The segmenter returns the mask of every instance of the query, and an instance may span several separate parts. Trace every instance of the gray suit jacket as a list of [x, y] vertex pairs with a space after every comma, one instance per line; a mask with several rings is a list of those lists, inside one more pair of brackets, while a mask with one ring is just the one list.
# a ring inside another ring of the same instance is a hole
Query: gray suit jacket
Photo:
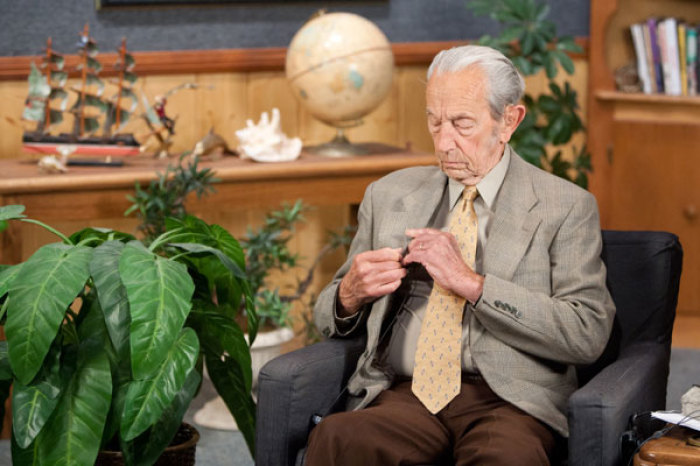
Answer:
[[[483, 257], [484, 288], [482, 296], [470, 313], [470, 346], [474, 362], [491, 389], [501, 397], [549, 425], [562, 435], [567, 436], [566, 401], [577, 386], [574, 365], [591, 363], [601, 354], [608, 339], [614, 315], [614, 305], [605, 284], [606, 272], [600, 256], [602, 244], [597, 205], [592, 195], [574, 185], [526, 163], [512, 150], [511, 162], [500, 191]], [[351, 328], [338, 329], [334, 318], [338, 284], [349, 269], [353, 257], [360, 252], [388, 247], [400, 248], [406, 245], [405, 229], [427, 226], [447, 187], [447, 177], [436, 167], [413, 167], [389, 174], [368, 187], [359, 210], [359, 227], [347, 260], [334, 279], [320, 294], [314, 312], [316, 325], [327, 336], [349, 336], [367, 329], [367, 347], [349, 381], [349, 408], [363, 408], [392, 383], [391, 376], [376, 363], [374, 356], [382, 324], [391, 307], [391, 294], [376, 300], [361, 311]]]

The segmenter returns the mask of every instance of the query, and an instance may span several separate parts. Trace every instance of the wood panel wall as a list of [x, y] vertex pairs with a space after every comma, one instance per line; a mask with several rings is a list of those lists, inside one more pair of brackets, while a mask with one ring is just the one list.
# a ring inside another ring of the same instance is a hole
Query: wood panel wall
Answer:
[[[197, 83], [198, 89], [180, 91], [168, 99], [167, 113], [176, 119], [174, 152], [189, 150], [211, 129], [226, 139], [233, 148], [237, 145], [235, 130], [244, 127], [247, 119], [258, 120], [262, 111], [280, 108], [283, 129], [287, 135], [301, 137], [305, 145], [312, 145], [330, 140], [335, 130], [314, 119], [294, 98], [286, 81], [283, 69], [284, 49], [267, 49], [262, 51], [220, 51], [152, 53], [135, 54], [139, 79], [136, 88], [152, 102], [156, 96], [184, 83]], [[392, 47], [397, 61], [391, 92], [382, 104], [366, 117], [363, 125], [346, 131], [350, 140], [357, 142], [372, 141], [432, 152], [432, 143], [426, 128], [424, 88], [427, 66], [437, 51], [455, 45], [451, 43], [396, 44]], [[31, 57], [0, 58], [0, 158], [22, 158], [21, 145], [22, 125], [19, 121], [27, 91], [26, 77]], [[323, 245], [327, 230], [337, 230], [354, 219], [350, 206], [340, 205], [313, 209], [295, 238], [293, 248], [308, 265]], [[219, 223], [238, 237], [243, 235], [247, 227], [259, 225], [265, 211], [241, 211], [206, 220]], [[581, 104], [587, 101], [588, 56], [575, 56], [576, 74], [567, 78], [579, 93]], [[326, 283], [343, 260], [343, 254], [337, 254], [325, 262], [317, 274], [313, 286], [315, 293]], [[27, 255], [41, 245], [54, 239], [49, 235], [35, 228], [27, 231], [25, 242]], [[134, 219], [114, 218], [101, 225], [133, 232], [137, 223]], [[547, 87], [544, 75], [527, 78], [527, 89], [534, 93]], [[85, 226], [80, 222], [66, 221], [55, 226], [67, 234]], [[280, 283], [293, 284], [300, 273], [277, 278]], [[146, 132], [145, 125], [137, 121], [131, 129], [137, 136]], [[70, 121], [65, 121], [63, 130], [67, 130]], [[574, 143], [580, 147], [583, 141], [579, 140]], [[67, 57], [68, 64], [74, 58]], [[586, 118], [584, 106], [582, 118]]]

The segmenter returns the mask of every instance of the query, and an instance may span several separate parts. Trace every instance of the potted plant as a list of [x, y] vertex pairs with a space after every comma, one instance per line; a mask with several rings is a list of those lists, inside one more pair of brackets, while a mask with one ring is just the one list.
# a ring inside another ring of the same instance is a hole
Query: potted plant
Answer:
[[[345, 227], [341, 233], [329, 232], [327, 241], [313, 261], [304, 272], [304, 277], [295, 284], [281, 287], [273, 283], [270, 275], [284, 273], [301, 266], [300, 257], [289, 249], [289, 242], [296, 233], [298, 224], [305, 221], [304, 215], [311, 207], [298, 200], [294, 204], [282, 203], [279, 209], [268, 212], [261, 226], [255, 229], [249, 227], [241, 242], [246, 259], [246, 274], [249, 279], [259, 322], [259, 332], [251, 348], [251, 355], [253, 379], [252, 386], [255, 393], [258, 374], [264, 364], [280, 354], [284, 345], [294, 337], [293, 320], [289, 315], [295, 302], [301, 305], [301, 316], [304, 332], [304, 343], [309, 344], [320, 340], [320, 336], [310, 316], [315, 296], [308, 292], [317, 267], [325, 257], [340, 247], [349, 247], [355, 228]], [[231, 430], [236, 429], [236, 425], [222, 408], [222, 399], [214, 398], [206, 403], [194, 416], [195, 422], [208, 427]], [[243, 328], [246, 322], [240, 322]]]
[[495, 48], [511, 59], [524, 76], [534, 75], [544, 70], [548, 83], [548, 92], [543, 92], [536, 96], [525, 94], [524, 101], [528, 111], [525, 118], [513, 135], [511, 143], [521, 157], [532, 164], [547, 169], [554, 174], [574, 182], [586, 190], [588, 183], [588, 173], [592, 171], [590, 156], [585, 145], [578, 147], [570, 143], [575, 134], [584, 132], [585, 128], [579, 116], [578, 95], [567, 81], [561, 85], [555, 81], [561, 67], [569, 74], [573, 73], [575, 65], [567, 53], [580, 53], [581, 49], [570, 36], [558, 37], [555, 23], [547, 19], [550, 6], [536, 0], [509, 1], [503, 0], [472, 0], [466, 6], [478, 15], [488, 16], [504, 26], [498, 36], [485, 35], [478, 40], [480, 44]]
[[[308, 289], [312, 282], [316, 268], [326, 256], [341, 247], [348, 247], [352, 239], [354, 228], [346, 227], [341, 233], [329, 232], [327, 241], [310, 265], [305, 269], [305, 276], [294, 285], [290, 285], [282, 289], [271, 282], [270, 275], [274, 273], [283, 273], [301, 266], [299, 255], [291, 252], [288, 245], [296, 232], [297, 225], [305, 221], [304, 213], [311, 208], [298, 199], [294, 204], [282, 203], [280, 209], [268, 212], [261, 226], [256, 229], [249, 228], [241, 243], [246, 259], [246, 271], [255, 299], [255, 305], [260, 325], [260, 332], [256, 344], [252, 347], [253, 355], [254, 387], [258, 369], [266, 362], [279, 354], [279, 347], [293, 337], [290, 312], [294, 303], [300, 303], [302, 307], [302, 317], [306, 326], [305, 335], [308, 339], [313, 337], [313, 328], [307, 328], [310, 323], [308, 316], [311, 311], [314, 296], [308, 293]], [[256, 346], [261, 349], [260, 356], [256, 355]], [[263, 339], [269, 340], [267, 346], [263, 345]], [[271, 350], [264, 350], [265, 346]]]
[[0, 270], [0, 317], [7, 340], [0, 343], [0, 396], [12, 385], [13, 435], [13, 464], [93, 464], [100, 448], [120, 449], [127, 464], [152, 464], [172, 439], [200, 383], [204, 363], [215, 387], [234, 416], [253, 454], [255, 409], [251, 394], [252, 377], [249, 347], [235, 318], [243, 301], [247, 316], [249, 337], [252, 342], [258, 328], [251, 289], [244, 271], [244, 254], [238, 242], [220, 226], [208, 224], [193, 216], [165, 220], [164, 231], [150, 242], [138, 241], [131, 235], [111, 230], [87, 228], [68, 237], [37, 220], [25, 218], [23, 205], [0, 207], [0, 221], [23, 221], [40, 225], [58, 236], [62, 241], [42, 246], [26, 261]]

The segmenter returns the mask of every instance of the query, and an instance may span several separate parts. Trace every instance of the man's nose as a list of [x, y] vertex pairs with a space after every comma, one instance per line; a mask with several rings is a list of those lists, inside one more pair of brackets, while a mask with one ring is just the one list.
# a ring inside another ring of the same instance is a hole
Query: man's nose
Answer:
[[455, 148], [455, 130], [450, 122], [445, 122], [440, 126], [439, 131], [437, 135], [436, 142], [436, 149], [442, 152], [446, 152], [454, 148]]

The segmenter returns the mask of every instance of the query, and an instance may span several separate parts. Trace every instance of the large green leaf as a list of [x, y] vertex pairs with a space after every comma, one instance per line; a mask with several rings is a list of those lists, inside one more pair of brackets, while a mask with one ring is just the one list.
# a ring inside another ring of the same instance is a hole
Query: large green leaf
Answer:
[[135, 466], [149, 466], [153, 464], [172, 440], [181, 425], [183, 417], [201, 382], [201, 376], [196, 369], [192, 369], [187, 377], [185, 383], [172, 402], [163, 412], [160, 418], [148, 433], [134, 439], [132, 447]]
[[132, 369], [134, 378], [138, 380], [150, 377], [153, 372], [159, 368], [180, 332], [191, 307], [191, 300], [194, 290], [194, 285], [185, 265], [165, 259], [150, 252], [137, 241], [126, 244], [119, 265], [119, 272], [127, 293], [131, 315], [131, 341]]
[[16, 276], [20, 270], [23, 264], [18, 264], [14, 265], [4, 268], [0, 273], [0, 297], [4, 296], [8, 292], [10, 287]]
[[60, 366], [60, 345], [54, 344], [47, 356], [38, 377], [29, 385], [25, 385], [20, 382], [14, 383], [12, 403], [14, 435], [18, 444], [22, 448], [27, 448], [34, 440], [46, 423], [58, 403], [62, 385], [59, 372]]
[[125, 246], [122, 242], [113, 240], [104, 243], [95, 249], [89, 266], [103, 314], [106, 327], [113, 345], [120, 360], [129, 360], [129, 344], [130, 316], [126, 290], [121, 281], [119, 273], [119, 262], [121, 254]]
[[42, 464], [59, 465], [93, 465], [96, 459], [105, 422], [110, 405], [112, 393], [111, 376], [109, 362], [105, 353], [92, 351], [88, 354], [81, 354], [81, 362], [61, 397], [57, 407], [37, 439], [39, 452], [42, 458]]
[[7, 341], [3, 340], [4, 341], [0, 341], [0, 380], [9, 380], [13, 378], [9, 358], [7, 345]]
[[25, 205], [8, 205], [0, 207], [0, 220], [19, 219], [27, 217], [24, 215]]
[[18, 445], [13, 434], [11, 441], [12, 463], [13, 466], [39, 466], [39, 461], [38, 442], [35, 442], [27, 448], [23, 449]]
[[190, 328], [184, 328], [171, 348], [159, 369], [149, 378], [135, 380], [129, 384], [121, 426], [121, 433], [126, 441], [133, 439], [146, 430], [160, 418], [166, 408], [171, 405], [174, 399], [183, 386], [188, 375], [194, 366], [199, 353], [199, 343], [196, 333]]
[[223, 399], [234, 418], [248, 446], [250, 452], [254, 457], [255, 449], [255, 405], [250, 391], [246, 389], [241, 366], [233, 358], [227, 357], [223, 361], [219, 358], [206, 353], [206, 363], [209, 375], [217, 391]]
[[5, 331], [8, 340], [10, 361], [14, 372], [22, 384], [29, 384], [38, 371], [45, 357], [63, 319], [67, 308], [83, 289], [89, 275], [88, 265], [92, 252], [91, 248], [69, 246], [56, 243], [41, 247], [23, 265], [9, 289], [9, 305]]

